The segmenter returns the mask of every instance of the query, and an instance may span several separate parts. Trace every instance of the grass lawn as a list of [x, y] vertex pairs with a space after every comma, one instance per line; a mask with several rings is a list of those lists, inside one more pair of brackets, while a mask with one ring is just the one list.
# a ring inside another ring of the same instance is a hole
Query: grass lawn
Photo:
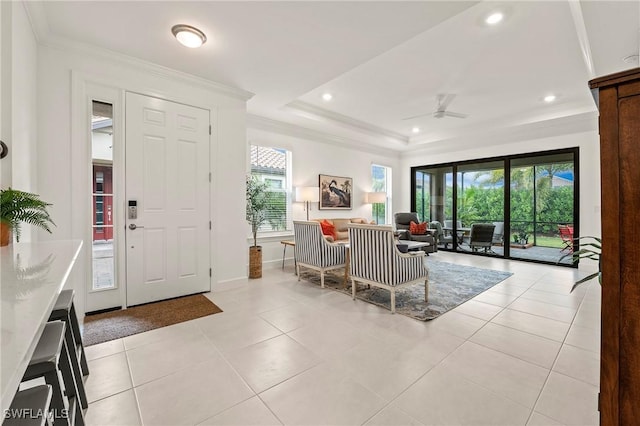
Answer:
[[[536, 244], [537, 246], [557, 248], [562, 248], [564, 247], [564, 243], [562, 241], [559, 237], [537, 236], [536, 239]], [[528, 240], [531, 241], [531, 238]]]

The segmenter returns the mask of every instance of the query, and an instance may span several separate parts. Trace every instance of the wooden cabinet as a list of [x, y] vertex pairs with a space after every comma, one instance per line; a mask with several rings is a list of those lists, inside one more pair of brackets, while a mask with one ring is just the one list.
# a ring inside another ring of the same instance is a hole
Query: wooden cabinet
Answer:
[[637, 425], [640, 418], [640, 225], [640, 133], [640, 68], [592, 80], [589, 84], [599, 105], [602, 211], [602, 317], [600, 407], [602, 425]]

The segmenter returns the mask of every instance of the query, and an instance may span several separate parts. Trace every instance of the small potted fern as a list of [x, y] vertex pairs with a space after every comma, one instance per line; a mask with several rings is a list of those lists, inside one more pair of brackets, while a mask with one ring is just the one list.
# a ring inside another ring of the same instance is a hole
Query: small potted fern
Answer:
[[19, 241], [21, 233], [20, 227], [22, 223], [33, 225], [41, 228], [51, 233], [50, 225], [55, 225], [46, 209], [50, 204], [40, 199], [39, 195], [9, 188], [0, 191], [0, 246], [7, 246], [11, 240], [11, 233], [15, 234], [16, 241]]
[[574, 246], [577, 246], [580, 240], [587, 240], [587, 243], [583, 243], [578, 251], [566, 254], [559, 259], [558, 264], [567, 257], [571, 257], [573, 263], [577, 263], [581, 259], [590, 259], [598, 262], [598, 271], [587, 276], [575, 282], [571, 289], [571, 293], [580, 285], [592, 279], [597, 277], [600, 284], [602, 284], [601, 279], [602, 279], [601, 266], [601, 257], [602, 243], [601, 238], [589, 236], [574, 238]]

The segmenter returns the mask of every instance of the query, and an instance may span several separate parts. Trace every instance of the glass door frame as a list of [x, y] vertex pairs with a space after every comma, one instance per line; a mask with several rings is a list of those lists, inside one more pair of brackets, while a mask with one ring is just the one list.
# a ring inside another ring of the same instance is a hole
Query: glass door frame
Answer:
[[[480, 252], [476, 253], [458, 251], [457, 237], [453, 239], [452, 248], [443, 250], [467, 254], [500, 258], [546, 264], [553, 264], [549, 261], [512, 257], [510, 249], [511, 211], [511, 166], [512, 160], [521, 159], [532, 157], [550, 156], [562, 154], [573, 154], [573, 170], [574, 174], [573, 185], [573, 212], [574, 238], [578, 238], [580, 234], [580, 216], [579, 212], [580, 200], [580, 168], [579, 147], [559, 149], [483, 158], [452, 162], [414, 166], [410, 167], [410, 178], [411, 188], [410, 192], [411, 202], [411, 211], [417, 211], [416, 194], [417, 196], [416, 172], [423, 172], [427, 169], [444, 168], [451, 168], [453, 172], [453, 198], [452, 202], [453, 226], [453, 235], [456, 235], [458, 208], [458, 181], [457, 177], [459, 166], [469, 165], [488, 162], [503, 162], [504, 172], [504, 228], [505, 240], [503, 244], [504, 252], [502, 256], [497, 256]], [[556, 265], [568, 267], [577, 268], [579, 263], [566, 264], [562, 263]], [[579, 244], [574, 243], [574, 251], [579, 250]], [[430, 222], [431, 217], [422, 219]]]

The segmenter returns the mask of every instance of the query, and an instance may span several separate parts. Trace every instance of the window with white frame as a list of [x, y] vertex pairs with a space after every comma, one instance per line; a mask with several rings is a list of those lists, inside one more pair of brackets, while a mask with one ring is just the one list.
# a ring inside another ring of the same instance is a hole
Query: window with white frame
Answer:
[[382, 165], [372, 164], [372, 192], [381, 192], [386, 193], [386, 201], [383, 203], [377, 203], [373, 204], [372, 209], [373, 219], [378, 223], [391, 223], [391, 204], [392, 172], [391, 168]]
[[271, 201], [267, 211], [267, 219], [260, 228], [261, 232], [292, 230], [291, 213], [291, 199], [290, 195], [291, 167], [291, 152], [284, 149], [251, 145], [250, 150], [251, 174], [258, 177], [261, 181], [267, 183], [272, 193]]

